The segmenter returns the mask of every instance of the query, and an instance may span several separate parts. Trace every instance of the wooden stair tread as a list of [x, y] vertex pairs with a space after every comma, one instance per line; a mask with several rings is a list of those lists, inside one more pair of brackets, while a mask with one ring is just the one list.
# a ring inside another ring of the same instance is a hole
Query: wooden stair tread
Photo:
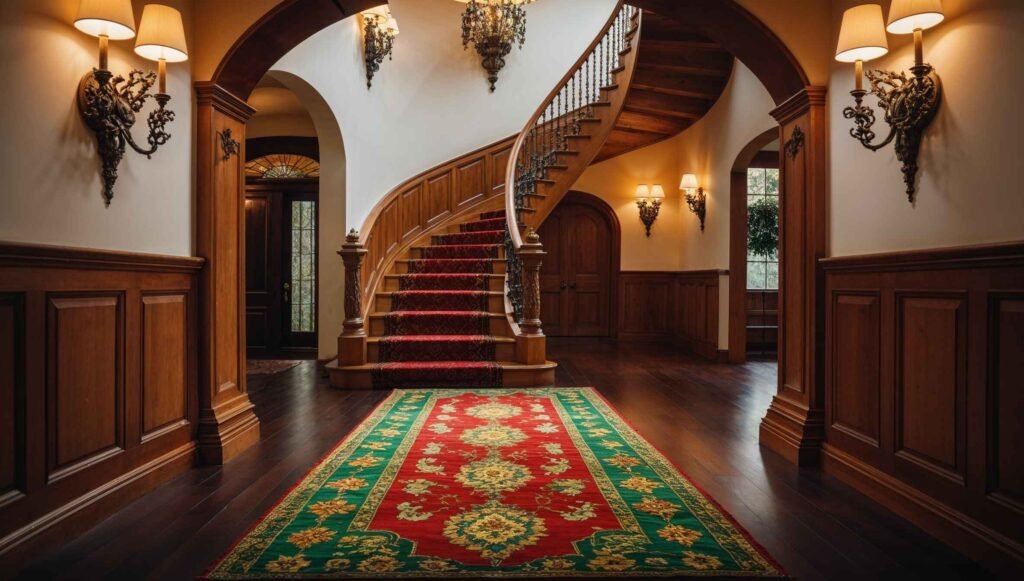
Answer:
[[[515, 343], [515, 339], [511, 337], [506, 337], [491, 335], [479, 335], [495, 342], [496, 343], [502, 343], [511, 344]], [[385, 336], [371, 336], [367, 338], [368, 343], [378, 343], [388, 338]], [[398, 335], [401, 337], [419, 337], [430, 336], [432, 335]], [[429, 363], [429, 361], [425, 361], [421, 363]], [[454, 337], [457, 335], [452, 335], [449, 337]], [[437, 336], [443, 336], [442, 334]]]
[[[525, 364], [512, 361], [499, 360], [494, 362], [501, 366], [504, 370], [509, 371], [530, 370], [528, 371], [553, 369], [557, 367], [557, 363], [549, 360], [541, 364]], [[355, 372], [362, 371], [370, 371], [375, 370], [380, 363], [368, 363], [363, 365], [342, 367], [338, 365], [337, 359], [333, 359], [324, 366], [328, 369], [334, 370]], [[420, 362], [423, 363], [431, 363], [429, 362]]]

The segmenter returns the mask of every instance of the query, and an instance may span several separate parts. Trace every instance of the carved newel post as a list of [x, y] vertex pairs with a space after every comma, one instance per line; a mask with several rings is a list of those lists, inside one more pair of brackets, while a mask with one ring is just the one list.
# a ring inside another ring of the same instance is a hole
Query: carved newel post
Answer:
[[545, 345], [546, 341], [542, 329], [540, 301], [540, 270], [546, 253], [543, 249], [539, 236], [533, 228], [528, 228], [524, 241], [519, 250], [518, 255], [522, 263], [523, 313], [523, 320], [520, 326], [522, 334], [522, 342], [520, 346], [520, 362], [528, 364], [537, 364], [544, 363], [545, 357]]
[[338, 366], [349, 366], [364, 365], [367, 359], [366, 350], [366, 342], [367, 334], [362, 316], [361, 271], [363, 260], [368, 252], [360, 240], [359, 232], [353, 228], [346, 237], [346, 242], [338, 253], [342, 257], [345, 268], [344, 294], [345, 316], [342, 333], [338, 340]]

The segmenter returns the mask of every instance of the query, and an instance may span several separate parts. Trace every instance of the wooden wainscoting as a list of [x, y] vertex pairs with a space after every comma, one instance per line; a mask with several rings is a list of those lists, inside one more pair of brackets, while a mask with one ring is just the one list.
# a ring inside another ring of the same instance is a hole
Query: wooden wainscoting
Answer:
[[618, 334], [620, 338], [628, 340], [672, 340], [688, 350], [712, 360], [721, 360], [725, 355], [719, 353], [718, 343], [719, 299], [719, 278], [729, 272], [724, 270], [703, 270], [676, 272], [654, 271], [622, 271], [619, 276]]
[[825, 467], [956, 548], [998, 568], [1024, 566], [1024, 362], [1024, 243], [828, 259], [821, 261], [826, 277], [826, 424]]
[[158, 484], [194, 465], [197, 401], [196, 279], [203, 265], [202, 259], [158, 256], [0, 243], [0, 566], [19, 562], [45, 543], [63, 542]]

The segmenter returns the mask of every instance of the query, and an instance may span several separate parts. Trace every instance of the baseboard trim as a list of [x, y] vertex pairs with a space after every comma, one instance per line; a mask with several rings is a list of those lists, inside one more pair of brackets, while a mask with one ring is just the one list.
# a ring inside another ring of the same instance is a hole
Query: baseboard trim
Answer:
[[14, 531], [0, 539], [0, 569], [8, 573], [13, 572], [44, 545], [63, 544], [161, 484], [191, 469], [195, 463], [196, 443], [191, 441], [102, 485]]
[[890, 475], [839, 449], [826, 443], [822, 448], [822, 467], [824, 472], [839, 479], [888, 509], [934, 536], [955, 550], [959, 551], [993, 569], [997, 574], [1006, 575], [1024, 570], [1024, 545], [933, 498]]

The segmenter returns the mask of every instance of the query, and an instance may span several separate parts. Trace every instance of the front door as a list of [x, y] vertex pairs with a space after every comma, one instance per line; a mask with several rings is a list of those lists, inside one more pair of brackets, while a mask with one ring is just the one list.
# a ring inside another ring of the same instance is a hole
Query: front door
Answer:
[[249, 354], [274, 356], [291, 352], [316, 350], [317, 340], [317, 184], [315, 180], [263, 180], [248, 183], [245, 203], [246, 235], [247, 339]]
[[589, 205], [569, 201], [559, 205], [540, 228], [539, 235], [547, 255], [544, 259], [540, 275], [542, 321], [544, 333], [549, 336], [594, 337], [608, 337], [611, 329], [612, 249], [613, 239], [612, 230], [607, 217]]

